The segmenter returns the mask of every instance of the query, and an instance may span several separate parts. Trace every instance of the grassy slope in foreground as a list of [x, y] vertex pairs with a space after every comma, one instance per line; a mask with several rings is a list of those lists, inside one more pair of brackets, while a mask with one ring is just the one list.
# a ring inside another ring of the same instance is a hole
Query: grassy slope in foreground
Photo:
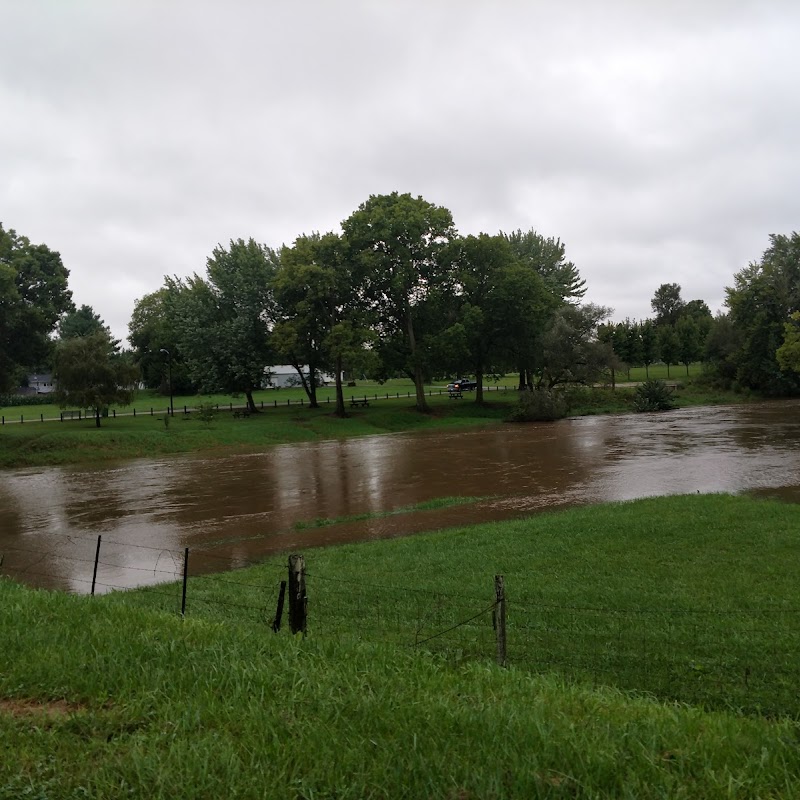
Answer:
[[[477, 661], [459, 663], [384, 643], [359, 642], [319, 623], [305, 642], [240, 620], [233, 608], [228, 618], [178, 617], [141, 606], [142, 592], [106, 598], [72, 597], [28, 589], [0, 580], [0, 738], [13, 757], [0, 761], [0, 797], [121, 797], [460, 798], [601, 797], [791, 798], [800, 795], [800, 754], [797, 723], [668, 704], [615, 691], [564, 684], [556, 675], [538, 676]], [[375, 570], [375, 581], [392, 571], [396, 582], [432, 580], [446, 559], [448, 580], [465, 590], [484, 583], [486, 573], [504, 568], [518, 589], [526, 576], [547, 596], [651, 603], [666, 584], [683, 591], [668, 601], [728, 609], [777, 599], [788, 588], [799, 509], [736, 498], [667, 498], [544, 516], [526, 521], [311, 552], [317, 571], [329, 568], [343, 575]], [[654, 576], [692, 565], [687, 574], [650, 584]], [[714, 569], [708, 558], [718, 548], [722, 552]], [[189, 595], [195, 598], [204, 579], [196, 579]], [[229, 583], [229, 601], [243, 590]], [[647, 565], [657, 551], [663, 562]], [[519, 562], [521, 553], [537, 572]]]
[[[426, 648], [464, 659], [492, 659], [495, 648], [490, 605], [494, 595], [494, 574], [505, 575], [508, 621], [508, 658], [512, 665], [534, 671], [553, 669], [563, 674], [718, 709], [730, 706], [748, 711], [800, 717], [800, 698], [796, 689], [800, 674], [800, 587], [795, 574], [800, 557], [800, 506], [740, 497], [692, 495], [599, 506], [427, 534], [307, 551], [309, 626], [313, 635], [347, 637], [409, 645], [427, 639]], [[277, 582], [287, 574], [282, 556], [230, 576], [200, 576], [189, 581], [189, 613], [226, 621], [259, 620], [274, 612]], [[179, 584], [108, 597], [108, 602], [131, 602], [172, 609], [180, 606]], [[448, 629], [476, 616], [470, 624]]]

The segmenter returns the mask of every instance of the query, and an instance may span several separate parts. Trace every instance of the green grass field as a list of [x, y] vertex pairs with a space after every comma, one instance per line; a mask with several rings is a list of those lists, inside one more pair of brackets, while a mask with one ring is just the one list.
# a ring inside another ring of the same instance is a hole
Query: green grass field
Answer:
[[[797, 677], [800, 594], [794, 568], [800, 548], [800, 508], [764, 501], [716, 496], [645, 500], [387, 541], [308, 551], [309, 634], [306, 639], [268, 630], [282, 564], [275, 560], [235, 573], [190, 579], [187, 618], [175, 614], [175, 586], [93, 598], [38, 591], [0, 580], [0, 732], [5, 756], [0, 762], [0, 797], [301, 798], [793, 798], [800, 794], [800, 731], [794, 690], [780, 709], [771, 688], [784, 667]], [[493, 573], [506, 575], [510, 668], [493, 665], [491, 620], [482, 615], [446, 644], [439, 639], [413, 647], [436, 608], [456, 597], [466, 611], [491, 599]], [[601, 634], [607, 633], [621, 655], [623, 638], [599, 624], [598, 608], [614, 608], [617, 616], [661, 608], [647, 626], [647, 639], [611, 670], [574, 670], [546, 657], [562, 652], [552, 633], [563, 631], [572, 662], [597, 663]], [[653, 680], [653, 672], [666, 666], [657, 656], [665, 645], [686, 670], [670, 691]], [[732, 693], [726, 671], [745, 658], [751, 666], [748, 695]], [[702, 618], [707, 634], [696, 641], [682, 640], [673, 626], [692, 614]], [[595, 616], [583, 627], [547, 615], [554, 608]], [[704, 667], [706, 678], [700, 697], [691, 665]], [[397, 590], [390, 604], [380, 598], [389, 586]], [[779, 648], [791, 656], [791, 665], [776, 658]], [[650, 672], [623, 664], [654, 664]]]
[[[401, 395], [413, 398], [415, 389], [412, 381], [403, 379], [392, 379], [382, 383], [367, 381], [358, 381], [356, 387], [346, 387], [344, 391], [345, 399], [367, 396], [371, 398]], [[245, 400], [243, 396], [218, 393], [202, 395], [177, 395], [172, 399], [176, 413], [197, 407], [201, 403], [219, 406], [221, 410], [244, 406]], [[150, 390], [138, 391], [131, 404], [116, 406], [114, 410], [121, 414], [130, 414], [135, 408], [138, 415], [163, 415], [169, 407], [169, 397]], [[21, 417], [30, 422], [46, 419], [59, 419], [62, 409], [55, 403], [31, 406], [12, 406], [0, 407], [0, 414], [10, 422], [17, 422]], [[289, 387], [276, 390], [263, 390], [253, 393], [256, 405], [271, 408], [281, 405], [307, 403], [307, 397], [302, 387]], [[487, 378], [484, 383], [486, 389], [490, 391], [500, 388], [515, 389], [518, 383], [518, 376], [510, 373], [495, 380]], [[335, 403], [335, 387], [331, 385], [318, 388], [317, 394], [319, 403], [330, 404]], [[645, 381], [645, 368], [631, 368], [629, 379], [627, 373], [618, 373], [617, 380], [636, 382]], [[663, 365], [652, 365], [649, 369], [649, 377], [667, 380], [667, 368]], [[425, 387], [427, 392], [438, 393], [446, 391], [447, 380], [433, 382]], [[670, 368], [671, 380], [678, 381], [687, 377], [685, 367], [674, 367]], [[693, 378], [701, 373], [702, 364], [690, 365], [689, 374]]]
[[[0, 425], [0, 468], [103, 462], [193, 452], [215, 452], [220, 453], [256, 451], [276, 444], [340, 438], [401, 431], [468, 428], [502, 423], [516, 400], [515, 390], [487, 392], [484, 406], [477, 405], [471, 393], [454, 402], [439, 387], [429, 389], [432, 414], [420, 414], [415, 410], [413, 395], [409, 399], [410, 383], [391, 382], [381, 387], [360, 385], [357, 393], [371, 397], [369, 408], [348, 408], [349, 418], [339, 419], [333, 413], [333, 405], [322, 396], [319, 410], [284, 402], [300, 400], [300, 389], [266, 393], [274, 405], [264, 400], [265, 410], [246, 419], [237, 419], [228, 407], [242, 399], [225, 398], [210, 424], [203, 423], [196, 414], [182, 415], [182, 398], [176, 399], [177, 414], [171, 418], [163, 411], [137, 410], [137, 416], [119, 416], [103, 419], [99, 430], [93, 420], [31, 421]], [[620, 387], [616, 391], [598, 387], [573, 391], [572, 415], [626, 412], [632, 409], [633, 389]], [[747, 401], [746, 395], [713, 391], [689, 382], [675, 391], [678, 406]], [[39, 407], [27, 407], [23, 414], [40, 414]]]

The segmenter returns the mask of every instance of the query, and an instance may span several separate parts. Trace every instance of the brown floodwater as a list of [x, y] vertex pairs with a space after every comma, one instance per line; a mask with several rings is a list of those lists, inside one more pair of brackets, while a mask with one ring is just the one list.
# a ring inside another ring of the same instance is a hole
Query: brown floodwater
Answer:
[[[239, 567], [266, 554], [333, 543], [405, 535], [424, 530], [523, 516], [547, 509], [659, 495], [702, 492], [749, 492], [800, 501], [800, 401], [782, 401], [741, 406], [702, 407], [657, 414], [584, 417], [549, 424], [509, 425], [467, 432], [409, 433], [274, 447], [262, 453], [211, 458], [186, 456], [132, 461], [100, 468], [32, 468], [0, 472], [0, 551], [5, 559], [3, 571], [31, 584], [77, 592], [89, 591], [98, 534], [102, 540], [97, 592], [165, 581], [180, 574], [184, 547], [190, 547], [191, 573]], [[313, 527], [301, 527], [317, 519], [381, 513], [444, 497], [484, 498], [475, 503]]]

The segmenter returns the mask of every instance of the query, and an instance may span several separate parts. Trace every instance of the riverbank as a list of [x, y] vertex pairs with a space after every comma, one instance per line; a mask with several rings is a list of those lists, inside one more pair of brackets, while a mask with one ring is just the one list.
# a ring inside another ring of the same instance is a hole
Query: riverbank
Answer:
[[[94, 420], [30, 421], [0, 426], [0, 468], [99, 463], [135, 458], [199, 452], [224, 454], [262, 450], [272, 445], [405, 431], [468, 428], [501, 424], [516, 400], [516, 391], [494, 391], [487, 394], [485, 406], [478, 406], [469, 394], [458, 401], [437, 393], [430, 395], [431, 414], [418, 414], [409, 398], [362, 393], [370, 398], [368, 407], [348, 408], [349, 416], [341, 420], [331, 413], [332, 405], [324, 402], [318, 410], [296, 405], [266, 407], [262, 412], [243, 417], [223, 404], [210, 420], [204, 422], [195, 412], [168, 417], [165, 411], [103, 419], [101, 428], [96, 428]], [[586, 388], [575, 394], [570, 413], [576, 415], [629, 412], [632, 408], [633, 388]], [[699, 405], [746, 402], [746, 396], [706, 389], [688, 381], [676, 390], [675, 399], [679, 407]]]
[[[401, 539], [308, 551], [308, 638], [269, 631], [284, 559], [272, 559], [247, 570], [190, 579], [186, 619], [175, 614], [175, 585], [93, 598], [36, 591], [0, 580], [0, 731], [13, 757], [0, 762], [0, 797], [39, 796], [262, 797], [444, 798], [617, 797], [790, 798], [800, 793], [800, 728], [775, 705], [778, 689], [795, 703], [800, 595], [794, 573], [800, 542], [800, 507], [739, 497], [695, 496], [636, 501]], [[508, 670], [494, 665], [491, 611], [495, 573], [504, 573], [508, 607]], [[477, 618], [415, 648], [428, 624], [472, 608]], [[679, 680], [657, 682], [670, 667], [666, 655], [680, 667]], [[771, 718], [734, 709], [761, 704]]]

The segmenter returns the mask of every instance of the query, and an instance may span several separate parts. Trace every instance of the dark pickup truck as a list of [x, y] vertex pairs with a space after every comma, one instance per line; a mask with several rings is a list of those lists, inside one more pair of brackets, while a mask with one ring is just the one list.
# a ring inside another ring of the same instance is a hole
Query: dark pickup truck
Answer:
[[447, 385], [447, 390], [450, 392], [454, 392], [471, 391], [475, 389], [477, 385], [476, 381], [466, 378], [461, 378], [455, 380]]

